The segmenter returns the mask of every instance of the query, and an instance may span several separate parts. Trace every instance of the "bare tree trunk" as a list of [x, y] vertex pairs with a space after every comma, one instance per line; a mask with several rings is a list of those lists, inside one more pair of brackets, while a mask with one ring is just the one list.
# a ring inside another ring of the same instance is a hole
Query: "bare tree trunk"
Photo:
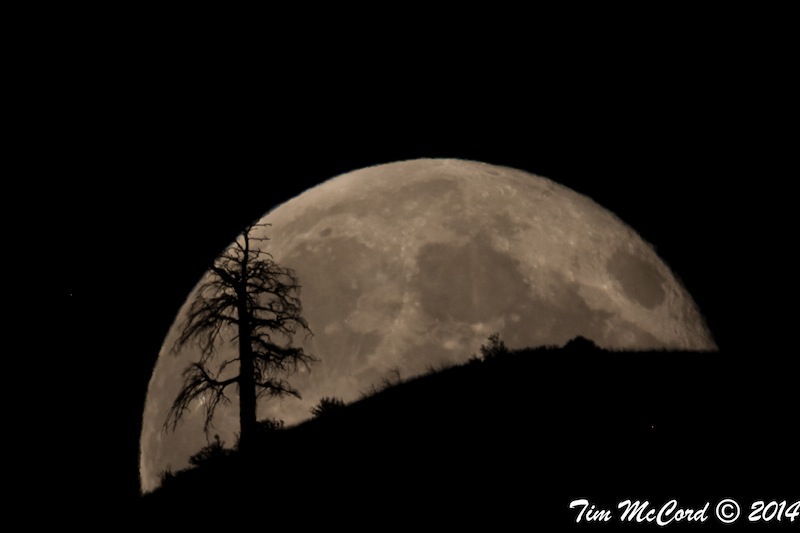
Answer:
[[249, 239], [245, 238], [245, 249], [243, 259], [241, 263], [240, 280], [241, 285], [237, 288], [239, 328], [239, 356], [240, 360], [239, 371], [239, 398], [240, 428], [239, 451], [247, 459], [251, 454], [256, 431], [256, 399], [254, 367], [251, 339], [251, 326], [252, 318], [248, 303], [248, 294], [247, 283], [249, 256]]
[[244, 331], [240, 325], [239, 355], [240, 359], [239, 382], [239, 397], [240, 429], [239, 450], [244, 457], [250, 455], [256, 430], [256, 395], [254, 377], [254, 365], [249, 336], [249, 332]]

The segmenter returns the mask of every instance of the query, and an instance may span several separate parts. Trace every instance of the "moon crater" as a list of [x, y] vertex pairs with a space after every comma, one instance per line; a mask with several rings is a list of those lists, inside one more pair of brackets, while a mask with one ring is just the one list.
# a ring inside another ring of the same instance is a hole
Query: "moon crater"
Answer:
[[607, 264], [610, 275], [619, 282], [625, 295], [633, 301], [649, 309], [653, 309], [664, 302], [666, 294], [663, 286], [666, 281], [653, 264], [645, 259], [622, 250], [617, 250]]

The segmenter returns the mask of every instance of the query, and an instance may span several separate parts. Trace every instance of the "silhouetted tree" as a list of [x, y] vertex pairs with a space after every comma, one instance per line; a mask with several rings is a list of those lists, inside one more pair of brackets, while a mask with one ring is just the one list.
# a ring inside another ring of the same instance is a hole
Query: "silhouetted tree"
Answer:
[[[205, 430], [207, 434], [216, 409], [220, 402], [230, 402], [225, 390], [234, 384], [238, 389], [240, 426], [239, 451], [247, 454], [257, 433], [257, 399], [262, 396], [280, 397], [286, 395], [301, 397], [285, 378], [302, 366], [308, 367], [316, 358], [291, 344], [298, 329], [311, 334], [307, 322], [302, 316], [302, 306], [299, 296], [300, 286], [293, 270], [278, 265], [269, 254], [252, 245], [267, 238], [254, 237], [254, 231], [263, 225], [254, 223], [249, 225], [227, 250], [217, 258], [199, 286], [181, 328], [181, 333], [173, 348], [174, 353], [188, 344], [194, 344], [200, 349], [200, 358], [186, 367], [183, 373], [183, 384], [167, 416], [164, 426], [174, 428], [194, 401], [202, 399], [205, 412]], [[225, 340], [238, 343], [238, 356], [220, 361], [212, 357]], [[229, 375], [238, 362], [238, 374]]]

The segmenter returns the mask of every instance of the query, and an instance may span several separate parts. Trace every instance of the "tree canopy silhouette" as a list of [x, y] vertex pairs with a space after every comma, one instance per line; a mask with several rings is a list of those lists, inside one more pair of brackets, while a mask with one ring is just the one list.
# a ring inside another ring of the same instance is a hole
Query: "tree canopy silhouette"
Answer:
[[[238, 446], [241, 453], [247, 453], [257, 433], [257, 399], [263, 396], [279, 397], [286, 395], [300, 397], [300, 393], [287, 382], [288, 376], [302, 366], [307, 367], [317, 359], [300, 347], [293, 346], [293, 337], [299, 331], [311, 332], [302, 314], [299, 282], [293, 270], [276, 264], [271, 255], [253, 244], [268, 238], [255, 236], [255, 230], [266, 225], [252, 223], [214, 262], [196, 291], [173, 349], [174, 354], [189, 343], [199, 347], [200, 357], [184, 369], [182, 386], [170, 409], [164, 427], [174, 429], [195, 401], [200, 401], [204, 407], [206, 433], [208, 433], [215, 411], [221, 402], [228, 403], [227, 389], [233, 385], [238, 388], [240, 433]], [[238, 343], [238, 356], [229, 358], [217, 358], [218, 347], [226, 342]], [[238, 373], [231, 375], [237, 363]]]

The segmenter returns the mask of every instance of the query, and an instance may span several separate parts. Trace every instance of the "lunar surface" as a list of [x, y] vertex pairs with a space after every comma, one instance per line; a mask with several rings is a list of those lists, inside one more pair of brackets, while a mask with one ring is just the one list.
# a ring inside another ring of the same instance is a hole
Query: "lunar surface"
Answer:
[[[304, 313], [315, 336], [294, 339], [319, 359], [310, 372], [295, 374], [290, 380], [304, 396], [259, 404], [258, 418], [275, 417], [291, 425], [310, 417], [310, 409], [325, 395], [352, 401], [395, 369], [407, 378], [443, 362], [465, 362], [494, 331], [512, 348], [563, 344], [579, 334], [606, 348], [716, 349], [714, 342], [694, 302], [654, 250], [618, 218], [588, 198], [547, 179], [514, 169], [461, 160], [426, 159], [393, 163], [363, 169], [335, 177], [276, 208], [263, 217], [270, 240], [261, 244], [281, 264], [295, 270], [301, 282]], [[160, 471], [186, 467], [189, 457], [206, 444], [200, 405], [186, 416], [175, 432], [161, 431], [166, 414], [179, 389], [182, 369], [199, 355], [191, 346], [176, 355], [171, 353], [187, 304], [180, 310], [162, 348], [149, 385], [143, 420], [140, 462], [142, 488], [146, 491], [158, 487]], [[229, 445], [234, 444], [238, 412], [236, 400], [218, 409], [213, 430]], [[223, 355], [237, 348], [232, 344], [221, 349]]]

